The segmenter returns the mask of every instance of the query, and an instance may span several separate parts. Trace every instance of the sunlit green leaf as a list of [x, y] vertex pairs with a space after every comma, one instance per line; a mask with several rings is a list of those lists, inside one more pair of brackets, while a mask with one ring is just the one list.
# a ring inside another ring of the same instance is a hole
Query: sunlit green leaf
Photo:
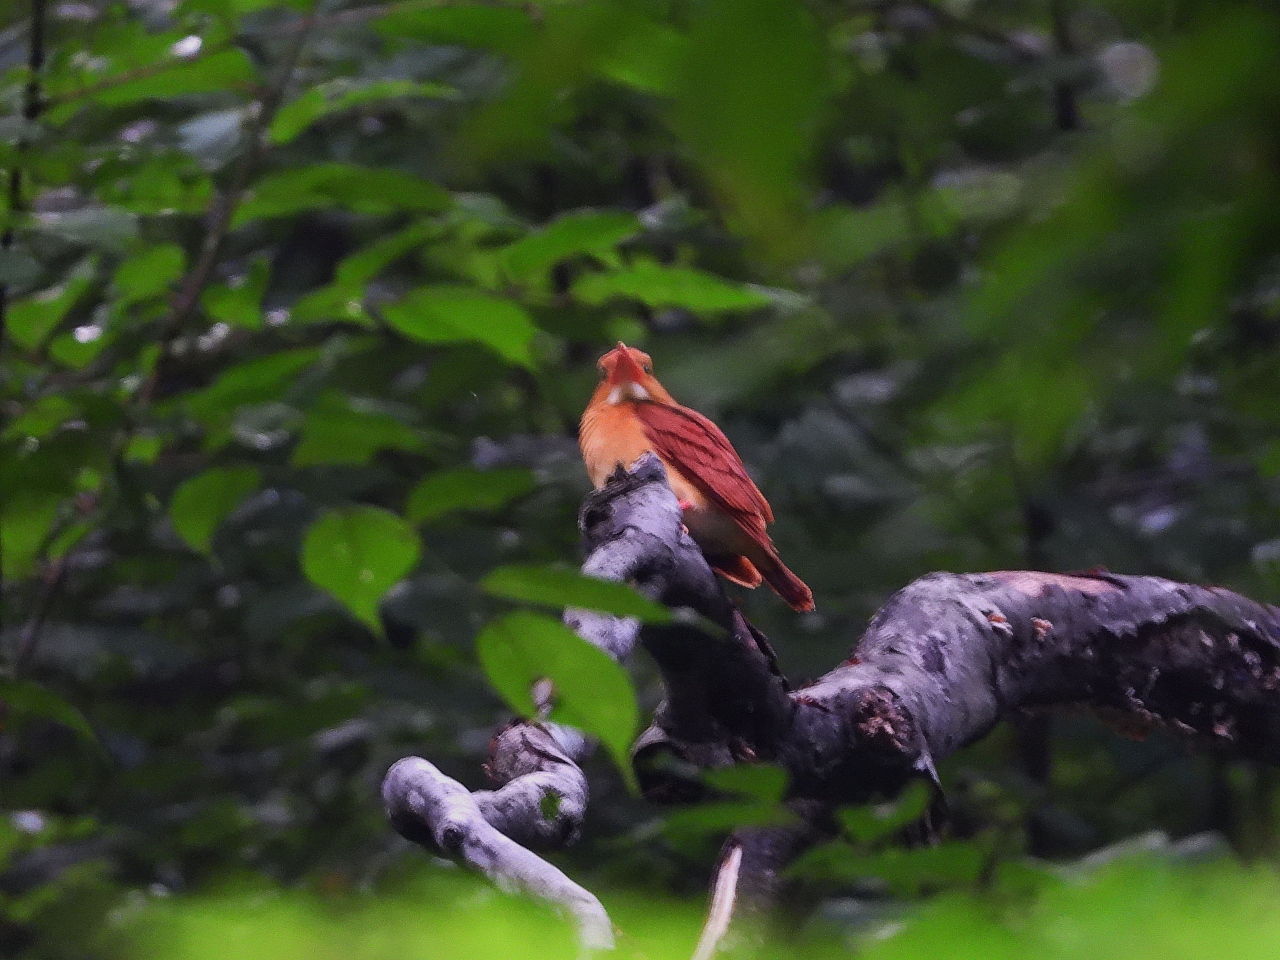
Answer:
[[677, 307], [703, 313], [713, 313], [732, 310], [748, 310], [767, 306], [770, 301], [766, 295], [748, 287], [731, 283], [706, 272], [692, 268], [663, 266], [647, 261], [641, 261], [620, 270], [584, 274], [573, 285], [573, 295], [588, 305], [601, 305], [615, 298], [635, 299], [653, 308]]
[[614, 212], [579, 211], [563, 216], [544, 228], [507, 247], [503, 253], [503, 262], [508, 271], [517, 278], [528, 278], [545, 271], [564, 259], [581, 254], [593, 255], [610, 254], [617, 245], [639, 232], [640, 226], [634, 215]]
[[627, 584], [587, 576], [572, 568], [560, 566], [510, 566], [497, 568], [480, 583], [487, 592], [501, 597], [555, 607], [579, 607], [655, 623], [670, 622], [671, 614], [667, 608], [643, 596]]
[[292, 453], [292, 463], [298, 467], [322, 464], [365, 464], [380, 450], [391, 449], [417, 453], [426, 449], [427, 443], [422, 433], [393, 416], [374, 402], [344, 396], [335, 392], [326, 394], [310, 410], [302, 427], [299, 442]]
[[636, 731], [639, 714], [634, 689], [624, 669], [601, 650], [588, 643], [559, 621], [538, 614], [515, 612], [491, 623], [476, 640], [477, 654], [492, 684], [515, 711], [526, 717], [536, 717], [537, 710], [530, 691], [537, 679], [549, 678], [555, 689], [551, 718], [600, 738], [629, 782], [634, 783], [629, 760], [630, 745]]
[[530, 347], [537, 329], [529, 315], [517, 303], [469, 288], [454, 286], [421, 287], [397, 303], [386, 306], [383, 311], [388, 322], [407, 337], [426, 343], [453, 343], [471, 341], [484, 344], [509, 361], [525, 366], [532, 366], [533, 360]]
[[306, 576], [314, 583], [331, 594], [359, 619], [377, 633], [383, 632], [378, 613], [380, 601], [389, 589], [414, 568], [419, 556], [420, 544], [417, 533], [400, 517], [375, 507], [359, 506], [328, 511], [308, 528], [303, 545], [302, 564]]
[[174, 244], [161, 244], [145, 249], [121, 263], [114, 276], [117, 307], [123, 308], [164, 293], [174, 281], [182, 275], [185, 263], [185, 256], [181, 248]]

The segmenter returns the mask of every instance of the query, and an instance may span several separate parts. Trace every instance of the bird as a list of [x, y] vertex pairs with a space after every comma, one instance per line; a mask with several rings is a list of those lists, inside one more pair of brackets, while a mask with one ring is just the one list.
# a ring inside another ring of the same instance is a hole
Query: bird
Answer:
[[812, 611], [815, 606], [810, 588], [783, 564], [765, 527], [775, 519], [768, 502], [748, 474], [741, 459], [724, 433], [707, 417], [678, 403], [654, 376], [651, 356], [620, 342], [598, 360], [601, 378], [580, 421], [579, 441], [587, 471], [595, 488], [602, 489], [619, 466], [627, 469], [646, 452], [652, 452], [664, 464], [671, 487], [683, 511], [684, 524], [713, 569], [728, 580], [752, 589], [765, 581], [795, 611]]

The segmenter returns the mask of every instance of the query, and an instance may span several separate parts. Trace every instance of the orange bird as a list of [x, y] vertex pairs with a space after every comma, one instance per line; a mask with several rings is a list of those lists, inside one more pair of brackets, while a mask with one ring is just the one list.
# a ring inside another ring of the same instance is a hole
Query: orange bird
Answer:
[[748, 475], [742, 461], [722, 431], [706, 417], [677, 403], [653, 375], [650, 356], [621, 342], [598, 361], [603, 376], [581, 420], [579, 440], [587, 470], [596, 489], [602, 488], [618, 466], [629, 467], [646, 452], [653, 452], [665, 466], [669, 482], [683, 509], [685, 525], [704, 553], [710, 566], [730, 581], [753, 588], [764, 581], [797, 612], [815, 609], [811, 589], [782, 563], [765, 527], [775, 519], [767, 501]]

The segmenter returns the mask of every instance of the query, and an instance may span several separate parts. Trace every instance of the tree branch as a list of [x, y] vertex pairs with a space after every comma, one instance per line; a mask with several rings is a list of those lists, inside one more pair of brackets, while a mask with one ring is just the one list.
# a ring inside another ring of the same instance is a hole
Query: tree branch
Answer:
[[[828, 831], [830, 807], [894, 795], [915, 777], [937, 782], [934, 762], [984, 735], [1000, 720], [1030, 710], [1084, 706], [1135, 734], [1162, 727], [1203, 745], [1270, 764], [1280, 761], [1280, 610], [1220, 589], [1102, 572], [1069, 575], [1024, 571], [925, 575], [894, 595], [872, 619], [850, 657], [815, 683], [793, 691], [782, 676], [767, 641], [733, 606], [681, 524], [681, 512], [658, 460], [648, 455], [587, 498], [580, 515], [588, 573], [628, 582], [677, 611], [673, 624], [640, 626], [632, 621], [570, 610], [565, 620], [589, 641], [624, 660], [639, 642], [661, 670], [667, 697], [632, 751], [642, 790], [650, 800], [688, 802], [705, 795], [698, 771], [745, 761], [775, 762], [790, 774], [788, 805], [801, 816], [796, 827], [736, 834], [724, 854], [701, 951], [708, 956], [725, 938], [729, 918], [748, 900], [766, 904], [776, 894], [779, 872], [802, 848]], [[530, 842], [565, 843], [573, 838], [587, 791], [572, 748], [541, 749], [525, 724], [500, 732], [502, 790], [470, 799], [485, 814], [467, 822]], [[569, 824], [545, 825], [545, 784], [574, 782]], [[416, 836], [389, 800], [391, 820], [407, 837], [438, 836], [442, 821], [419, 803]], [[410, 782], [425, 761], [396, 775]], [[428, 776], [415, 790], [438, 789]], [[504, 789], [519, 802], [497, 803]]]
[[419, 758], [406, 758], [397, 762], [388, 772], [383, 784], [383, 796], [388, 818], [401, 835], [420, 843], [430, 842], [444, 854], [459, 858], [485, 875], [504, 891], [525, 893], [558, 906], [574, 920], [583, 950], [607, 950], [613, 947], [613, 928], [599, 900], [555, 867], [509, 838], [486, 820], [475, 797], [460, 783], [440, 773], [432, 764]]

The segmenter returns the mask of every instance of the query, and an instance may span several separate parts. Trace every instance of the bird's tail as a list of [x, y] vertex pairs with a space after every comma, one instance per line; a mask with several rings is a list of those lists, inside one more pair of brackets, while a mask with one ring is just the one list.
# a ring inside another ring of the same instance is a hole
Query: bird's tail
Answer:
[[759, 558], [752, 558], [752, 562], [772, 589], [795, 611], [806, 612], [814, 610], [814, 602], [812, 592], [803, 581], [785, 566], [772, 549]]

